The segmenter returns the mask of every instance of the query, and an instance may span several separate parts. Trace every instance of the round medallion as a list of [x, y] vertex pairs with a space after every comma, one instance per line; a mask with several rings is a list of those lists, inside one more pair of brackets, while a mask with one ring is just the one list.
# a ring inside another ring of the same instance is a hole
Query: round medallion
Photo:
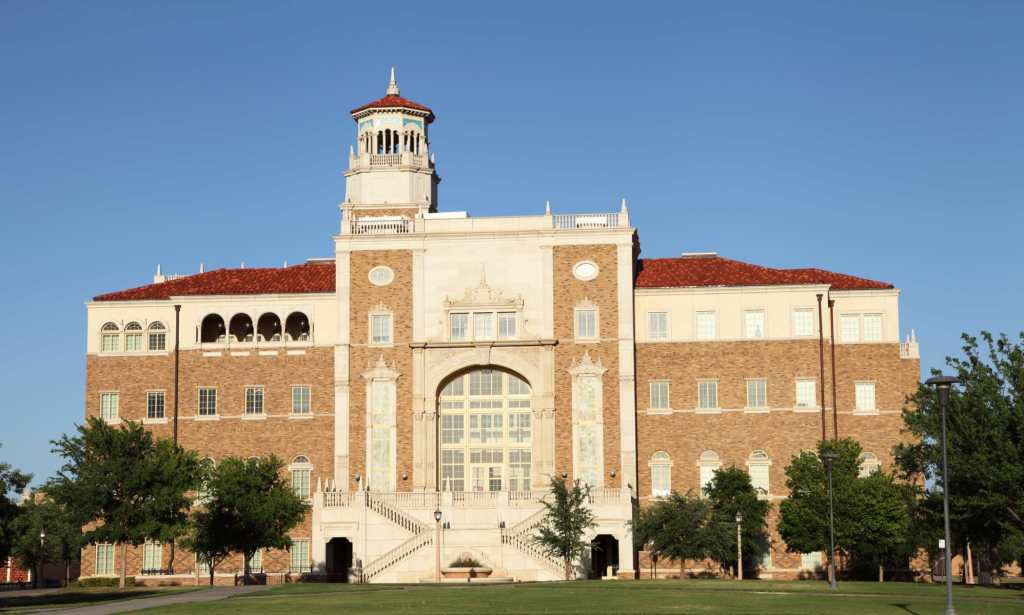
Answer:
[[371, 269], [368, 276], [371, 283], [378, 286], [385, 286], [391, 283], [394, 278], [393, 270], [386, 266], [381, 265]]
[[578, 279], [584, 281], [592, 280], [597, 277], [599, 270], [596, 264], [591, 261], [582, 261], [573, 266], [573, 275]]

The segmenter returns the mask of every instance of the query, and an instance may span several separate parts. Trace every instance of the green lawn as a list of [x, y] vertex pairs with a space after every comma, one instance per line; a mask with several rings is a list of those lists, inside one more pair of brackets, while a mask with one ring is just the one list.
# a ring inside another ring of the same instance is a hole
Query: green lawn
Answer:
[[[368, 613], [372, 615], [454, 613], [497, 615], [515, 613], [578, 613], [593, 615], [608, 613], [660, 613], [799, 614], [854, 615], [881, 614], [919, 615], [942, 614], [945, 608], [943, 586], [902, 583], [842, 583], [836, 595], [829, 594], [825, 583], [811, 581], [797, 582], [685, 580], [681, 581], [598, 581], [567, 583], [461, 586], [412, 585], [408, 586], [300, 584], [275, 587], [263, 592], [202, 604], [191, 604], [152, 610], [161, 613], [280, 613], [308, 615], [327, 612]], [[1024, 614], [1024, 591], [975, 587], [957, 587], [955, 595], [958, 614]]]
[[120, 600], [149, 597], [175, 592], [193, 591], [197, 588], [188, 587], [174, 588], [145, 588], [141, 587], [120, 591], [115, 588], [74, 588], [33, 596], [15, 596], [10, 594], [0, 593], [0, 613], [24, 613], [48, 610], [66, 609]]

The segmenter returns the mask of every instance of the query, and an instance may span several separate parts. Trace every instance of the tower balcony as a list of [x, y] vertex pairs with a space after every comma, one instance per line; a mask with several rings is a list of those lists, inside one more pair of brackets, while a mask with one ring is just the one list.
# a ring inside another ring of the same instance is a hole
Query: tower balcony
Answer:
[[428, 155], [418, 154], [411, 152], [373, 154], [365, 153], [358, 155], [349, 155], [349, 171], [359, 171], [383, 169], [429, 169], [433, 167]]
[[536, 231], [602, 231], [630, 228], [628, 211], [573, 214], [552, 214], [525, 216], [470, 217], [463, 212], [428, 213], [419, 218], [394, 215], [375, 216], [371, 214], [365, 214], [355, 218], [348, 218], [342, 229], [342, 234], [363, 235], [400, 235], [420, 233], [513, 232]]

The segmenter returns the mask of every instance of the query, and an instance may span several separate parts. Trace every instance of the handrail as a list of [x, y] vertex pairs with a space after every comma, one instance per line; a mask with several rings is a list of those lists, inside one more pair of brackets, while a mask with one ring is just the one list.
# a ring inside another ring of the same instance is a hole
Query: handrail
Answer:
[[413, 536], [368, 564], [363, 570], [364, 581], [369, 581], [414, 553], [426, 545], [433, 544], [433, 532], [424, 532]]

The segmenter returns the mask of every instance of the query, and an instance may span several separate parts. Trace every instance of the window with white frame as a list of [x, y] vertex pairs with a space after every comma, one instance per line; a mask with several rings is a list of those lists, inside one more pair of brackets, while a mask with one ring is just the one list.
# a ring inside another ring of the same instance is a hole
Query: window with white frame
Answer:
[[119, 392], [105, 392], [100, 394], [100, 405], [101, 417], [104, 421], [111, 422], [117, 421], [119, 417]]
[[870, 342], [877, 342], [882, 340], [882, 315], [877, 313], [871, 314], [864, 314], [862, 322], [863, 328], [863, 341]]
[[468, 339], [469, 333], [469, 313], [451, 313], [449, 316], [449, 335], [450, 341], [464, 341]]
[[590, 487], [601, 487], [603, 483], [603, 415], [603, 405], [602, 376], [605, 371], [603, 367], [590, 361], [589, 355], [585, 355], [584, 361], [574, 365], [570, 371], [573, 376], [572, 400], [574, 445], [574, 477]]
[[293, 539], [290, 551], [290, 562], [289, 571], [300, 573], [310, 572], [311, 568], [310, 555], [309, 546], [310, 548], [310, 540], [306, 539]]
[[744, 312], [744, 334], [746, 338], [750, 339], [765, 338], [765, 324], [766, 318], [764, 310], [748, 310]]
[[716, 312], [712, 311], [698, 311], [696, 314], [696, 339], [701, 340], [712, 340], [717, 338], [717, 323]]
[[262, 559], [263, 549], [256, 549], [251, 555], [248, 560], [249, 572], [260, 573], [263, 568], [262, 563]]
[[814, 334], [813, 309], [794, 309], [792, 315], [792, 333], [794, 337], [800, 337], [811, 336]]
[[513, 312], [498, 312], [498, 337], [501, 339], [511, 339], [516, 337], [517, 333], [517, 313]]
[[310, 483], [312, 466], [309, 461], [308, 457], [300, 455], [294, 458], [290, 466], [292, 486], [295, 494], [299, 497], [305, 499], [310, 497]]
[[199, 416], [216, 416], [217, 412], [217, 392], [216, 388], [208, 387], [200, 387], [198, 391], [198, 412]]
[[575, 338], [583, 340], [590, 340], [597, 339], [598, 335], [597, 314], [597, 310], [590, 308], [575, 309]]
[[205, 557], [201, 555], [197, 554], [196, 557], [196, 565], [198, 573], [202, 576], [208, 576], [210, 572], [210, 561]]
[[801, 570], [814, 571], [821, 567], [823, 554], [820, 550], [815, 552], [805, 553], [801, 553], [801, 565], [800, 563]]
[[652, 380], [650, 383], [649, 409], [656, 411], [666, 411], [670, 409], [669, 400], [669, 380]]
[[649, 341], [664, 341], [669, 339], [668, 312], [648, 312], [648, 337]]
[[698, 380], [698, 410], [715, 410], [719, 409], [717, 392], [718, 384], [718, 380]]
[[859, 462], [859, 477], [863, 478], [881, 469], [881, 462], [875, 454], [870, 452], [864, 452], [861, 456]]
[[292, 386], [292, 414], [311, 414], [311, 390], [310, 386], [304, 385]]
[[370, 315], [370, 330], [371, 328], [370, 341], [370, 345], [390, 345], [392, 342], [392, 315], [389, 313], [374, 313]]
[[161, 351], [166, 350], [166, 327], [160, 322], [152, 322], [148, 328], [148, 349], [151, 351]]
[[262, 415], [264, 412], [264, 388], [261, 386], [245, 387], [245, 415]]
[[840, 342], [847, 343], [858, 342], [860, 338], [859, 324], [860, 318], [858, 314], [842, 314], [840, 317], [839, 329], [840, 327]]
[[767, 379], [746, 379], [746, 390], [747, 396], [746, 407], [749, 409], [765, 409], [768, 407], [767, 402]]
[[715, 474], [721, 467], [721, 461], [719, 456], [715, 451], [707, 450], [701, 453], [698, 463], [699, 469], [700, 495], [706, 495], [706, 491], [713, 481]]
[[101, 329], [101, 352], [120, 352], [120, 334], [118, 326], [115, 323], [109, 322], [103, 325]]
[[855, 385], [855, 410], [859, 412], [876, 412], [875, 386], [875, 382], [857, 382]]
[[671, 491], [671, 473], [672, 461], [670, 455], [664, 451], [657, 451], [652, 456], [649, 463], [651, 478], [651, 494], [655, 497], [665, 497], [669, 495]]
[[158, 542], [148, 541], [144, 543], [143, 552], [143, 563], [142, 570], [143, 574], [158, 574], [162, 568], [162, 544]]
[[144, 338], [142, 326], [137, 322], [129, 322], [125, 328], [125, 350], [128, 352], [138, 352], [144, 350]]
[[98, 576], [109, 576], [115, 574], [114, 565], [114, 545], [108, 543], [96, 544], [96, 561], [95, 574]]
[[368, 480], [367, 488], [381, 492], [391, 492], [395, 490], [396, 438], [396, 380], [399, 375], [381, 360], [374, 369], [364, 373], [364, 377], [367, 381], [367, 399]]
[[751, 480], [752, 485], [758, 492], [760, 497], [767, 497], [770, 493], [769, 474], [770, 466], [770, 459], [766, 452], [762, 450], [755, 450], [749, 457], [747, 461], [748, 470]]
[[815, 379], [802, 378], [796, 380], [795, 403], [796, 407], [803, 409], [817, 407], [817, 397], [816, 393], [817, 389]]
[[149, 391], [147, 394], [147, 419], [161, 419], [165, 418], [165, 391]]
[[473, 312], [473, 333], [474, 339], [481, 340], [488, 340], [494, 338], [494, 312]]

